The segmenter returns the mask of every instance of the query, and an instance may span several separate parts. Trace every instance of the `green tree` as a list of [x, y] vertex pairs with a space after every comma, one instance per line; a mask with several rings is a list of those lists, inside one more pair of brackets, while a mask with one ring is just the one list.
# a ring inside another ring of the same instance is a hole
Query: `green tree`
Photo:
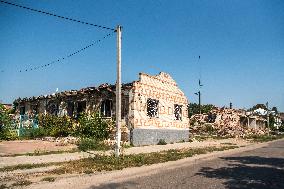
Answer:
[[[190, 118], [192, 115], [199, 114], [199, 105], [196, 103], [191, 103], [189, 104], [188, 105], [188, 112]], [[207, 104], [205, 105], [201, 105], [201, 113], [209, 113], [215, 106], [211, 104]]]
[[269, 128], [273, 130], [275, 129], [274, 125], [275, 123], [275, 119], [274, 115], [270, 114], [269, 115]]
[[15, 131], [13, 131], [12, 125], [12, 121], [8, 113], [8, 111], [3, 104], [0, 104], [0, 139], [3, 140], [12, 140], [18, 137]]
[[254, 105], [251, 109], [250, 107], [249, 111], [252, 111], [260, 108], [266, 110], [267, 110], [267, 108], [265, 104], [258, 104]]
[[278, 114], [278, 110], [277, 107], [272, 107], [272, 109], [271, 110], [275, 112], [277, 114]]

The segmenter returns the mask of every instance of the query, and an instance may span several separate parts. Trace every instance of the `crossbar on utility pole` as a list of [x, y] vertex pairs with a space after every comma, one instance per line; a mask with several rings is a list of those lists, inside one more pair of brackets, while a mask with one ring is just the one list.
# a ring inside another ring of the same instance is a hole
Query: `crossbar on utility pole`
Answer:
[[118, 25], [116, 29], [117, 35], [117, 72], [116, 91], [116, 141], [115, 152], [115, 156], [118, 157], [120, 156], [120, 152], [121, 130], [121, 33], [122, 27]]

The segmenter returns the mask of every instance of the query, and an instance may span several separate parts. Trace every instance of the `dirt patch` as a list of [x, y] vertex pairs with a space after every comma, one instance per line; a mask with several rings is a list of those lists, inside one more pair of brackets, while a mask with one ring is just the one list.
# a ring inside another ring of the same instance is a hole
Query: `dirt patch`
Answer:
[[58, 151], [67, 151], [76, 148], [76, 145], [72, 144], [68, 144], [64, 146], [59, 146], [54, 142], [45, 141], [37, 140], [19, 140], [17, 141], [4, 141], [0, 142], [0, 154], [1, 156], [19, 154], [34, 153], [34, 152], [38, 153], [39, 152]]

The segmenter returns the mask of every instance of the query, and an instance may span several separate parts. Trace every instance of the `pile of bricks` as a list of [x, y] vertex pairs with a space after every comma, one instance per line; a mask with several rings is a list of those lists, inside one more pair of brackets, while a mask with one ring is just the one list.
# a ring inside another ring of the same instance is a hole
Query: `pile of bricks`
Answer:
[[210, 132], [216, 135], [224, 137], [244, 137], [249, 135], [258, 134], [264, 134], [268, 132], [268, 129], [264, 128], [257, 128], [259, 129], [250, 128], [241, 124], [241, 117], [245, 117], [246, 115], [245, 111], [241, 110], [224, 108], [215, 108], [212, 110], [207, 114], [198, 114], [194, 115], [190, 118], [191, 128], [191, 132], [194, 134], [202, 134]]

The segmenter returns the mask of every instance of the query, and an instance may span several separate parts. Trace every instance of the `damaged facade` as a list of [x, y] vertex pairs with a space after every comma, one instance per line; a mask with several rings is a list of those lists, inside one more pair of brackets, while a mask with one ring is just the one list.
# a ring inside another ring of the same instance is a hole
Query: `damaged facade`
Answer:
[[[189, 135], [189, 122], [187, 110], [187, 106], [188, 102], [186, 97], [169, 74], [161, 72], [160, 74], [153, 76], [142, 73], [139, 74], [139, 80], [134, 82], [122, 85], [122, 125], [124, 125], [127, 131], [129, 141], [134, 145], [141, 145], [156, 144], [161, 138], [168, 142], [188, 141]], [[102, 117], [115, 118], [115, 85], [104, 84], [97, 87], [90, 87], [79, 90], [74, 90], [57, 93], [50, 95], [19, 99], [14, 102], [17, 104], [16, 114], [21, 115], [26, 115], [33, 116], [37, 114], [49, 114], [61, 116], [67, 115], [76, 119], [82, 112], [88, 113], [95, 112], [99, 112]]]

